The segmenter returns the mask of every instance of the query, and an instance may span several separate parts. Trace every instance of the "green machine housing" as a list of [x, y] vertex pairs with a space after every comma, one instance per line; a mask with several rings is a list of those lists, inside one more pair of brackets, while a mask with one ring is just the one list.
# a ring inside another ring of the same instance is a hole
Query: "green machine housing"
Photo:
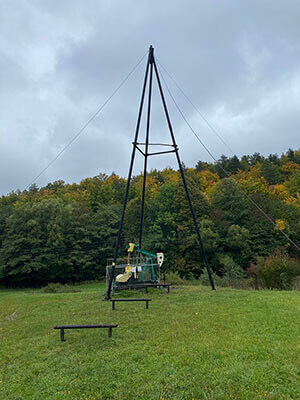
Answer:
[[[150, 283], [160, 283], [160, 269], [164, 259], [163, 253], [157, 253], [155, 254], [139, 248], [138, 244], [131, 243], [127, 246], [128, 256], [122, 259], [118, 259], [115, 267], [115, 271], [112, 288], [113, 291], [132, 288], [139, 288], [143, 287], [143, 284]], [[112, 271], [112, 264], [109, 259], [106, 269], [107, 284], [108, 284]]]

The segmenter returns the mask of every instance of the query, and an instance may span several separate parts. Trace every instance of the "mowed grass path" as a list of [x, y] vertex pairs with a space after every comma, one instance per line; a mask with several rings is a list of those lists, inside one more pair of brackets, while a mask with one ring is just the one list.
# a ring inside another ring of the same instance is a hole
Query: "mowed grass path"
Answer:
[[[177, 287], [168, 295], [165, 291], [151, 290], [148, 295], [152, 300], [147, 311], [144, 303], [116, 303], [116, 310], [112, 311], [110, 302], [102, 301], [103, 284], [81, 285], [82, 292], [65, 294], [46, 294], [22, 290], [0, 290], [0, 399], [31, 399], [110, 399], [115, 400], [190, 399], [300, 399], [300, 292], [256, 291], [246, 291], [219, 289], [215, 292], [200, 286]], [[116, 323], [120, 326], [113, 330], [113, 339], [107, 338], [107, 329], [65, 330], [66, 343], [59, 342], [59, 331], [52, 329], [55, 324], [90, 324], [95, 323]], [[17, 318], [11, 321], [5, 318], [17, 311]], [[126, 294], [137, 297], [145, 297], [144, 292]]]

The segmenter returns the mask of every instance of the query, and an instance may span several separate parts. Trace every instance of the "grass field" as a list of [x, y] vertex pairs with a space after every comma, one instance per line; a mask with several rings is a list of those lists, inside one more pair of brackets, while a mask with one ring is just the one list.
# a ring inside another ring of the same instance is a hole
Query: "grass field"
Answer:
[[[30, 290], [0, 290], [0, 399], [31, 399], [110, 399], [115, 400], [190, 399], [300, 399], [300, 292], [218, 290], [214, 292], [199, 285], [176, 287], [170, 294], [153, 289], [148, 295], [152, 300], [147, 311], [144, 303], [117, 303], [115, 312], [111, 310], [111, 304], [102, 300], [103, 284], [86, 284], [78, 287], [83, 291], [76, 293], [46, 294]], [[113, 338], [107, 338], [107, 329], [73, 330], [65, 332], [66, 343], [59, 342], [59, 332], [52, 327], [59, 323], [66, 324], [116, 323], [120, 326], [113, 330]], [[145, 293], [129, 293], [130, 296], [145, 297]]]

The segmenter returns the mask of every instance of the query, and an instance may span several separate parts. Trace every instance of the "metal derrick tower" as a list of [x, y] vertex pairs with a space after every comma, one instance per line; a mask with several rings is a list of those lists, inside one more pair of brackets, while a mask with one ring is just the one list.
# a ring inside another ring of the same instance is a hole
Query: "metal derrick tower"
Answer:
[[[192, 203], [186, 181], [179, 153], [164, 94], [162, 87], [158, 69], [155, 61], [154, 52], [154, 48], [150, 45], [142, 92], [139, 109], [129, 169], [126, 189], [121, 217], [114, 252], [112, 267], [112, 272], [110, 277], [106, 295], [108, 301], [111, 297], [111, 292], [113, 280], [123, 225], [132, 174], [136, 152], [137, 149], [144, 158], [143, 185], [142, 191], [140, 224], [139, 239], [139, 246], [141, 249], [143, 231], [145, 194], [146, 185], [147, 165], [148, 157], [163, 154], [174, 153], [177, 160], [179, 169], [192, 217], [203, 258], [208, 274], [212, 289], [215, 290], [214, 284], [204, 247], [201, 237], [199, 227], [195, 215]], [[157, 77], [156, 78], [169, 131], [171, 140], [171, 144], [159, 143], [150, 143], [149, 139], [150, 135], [150, 122], [152, 95], [153, 76]], [[147, 109], [146, 132], [146, 137], [145, 142], [139, 142], [138, 140], [147, 86], [148, 81], [148, 100]], [[169, 150], [154, 152], [149, 152], [149, 146], [157, 146], [155, 145], [169, 147]]]

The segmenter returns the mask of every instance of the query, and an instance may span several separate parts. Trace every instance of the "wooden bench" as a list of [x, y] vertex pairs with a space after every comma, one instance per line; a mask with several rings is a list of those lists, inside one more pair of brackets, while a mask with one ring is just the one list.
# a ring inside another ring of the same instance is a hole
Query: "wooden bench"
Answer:
[[112, 328], [115, 328], [119, 326], [116, 324], [96, 324], [94, 325], [62, 325], [54, 326], [54, 329], [60, 329], [60, 340], [61, 342], [65, 341], [64, 336], [64, 330], [67, 329], [75, 329], [94, 328], [108, 328], [108, 337], [112, 337]]
[[128, 302], [145, 301], [146, 303], [146, 309], [150, 308], [149, 307], [149, 301], [151, 301], [151, 299], [147, 298], [148, 299], [136, 298], [122, 298], [116, 299], [116, 298], [114, 299], [110, 299], [110, 300], [112, 303], [112, 310], [115, 310], [115, 302]]

